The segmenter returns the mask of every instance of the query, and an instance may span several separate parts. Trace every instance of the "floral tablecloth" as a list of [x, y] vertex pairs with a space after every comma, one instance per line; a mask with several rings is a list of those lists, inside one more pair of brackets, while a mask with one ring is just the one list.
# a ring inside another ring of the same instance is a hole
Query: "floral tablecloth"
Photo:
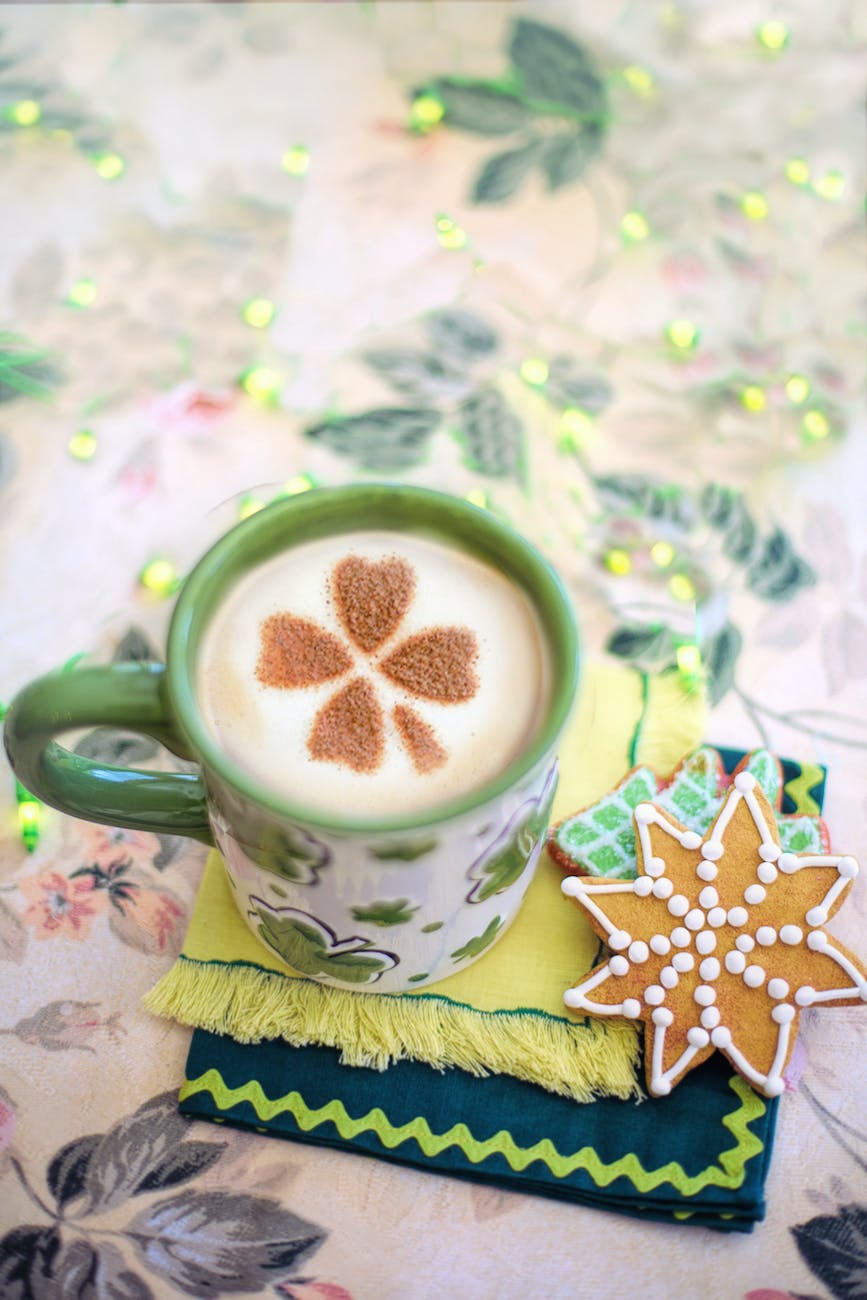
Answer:
[[[562, 570], [578, 604], [588, 653], [707, 678], [713, 707], [708, 739], [746, 749], [759, 743], [830, 768], [826, 813], [838, 848], [867, 857], [867, 538], [864, 527], [863, 115], [864, 9], [845, 3], [550, 3], [28, 6], [4, 10], [0, 51], [0, 136], [4, 182], [0, 360], [0, 550], [3, 633], [0, 698], [76, 656], [142, 658], [161, 645], [173, 582], [212, 536], [276, 491], [375, 477], [439, 486], [486, 506], [528, 533]], [[174, 1111], [189, 1032], [146, 1015], [139, 1002], [178, 953], [205, 854], [193, 843], [87, 825], [31, 804], [0, 771], [0, 1295], [128, 1297], [279, 1293], [299, 1300], [606, 1295], [846, 1298], [867, 1295], [865, 1020], [855, 1009], [808, 1015], [782, 1103], [765, 1222], [743, 1240], [648, 1224], [254, 1135], [185, 1124]], [[123, 762], [164, 762], [142, 738], [97, 732], [78, 738], [80, 751]], [[854, 947], [864, 926], [867, 887], [862, 877], [834, 929]]]

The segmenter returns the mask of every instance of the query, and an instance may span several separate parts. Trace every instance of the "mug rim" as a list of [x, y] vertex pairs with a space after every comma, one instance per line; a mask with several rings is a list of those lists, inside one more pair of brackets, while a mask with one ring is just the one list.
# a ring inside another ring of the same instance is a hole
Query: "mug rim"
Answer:
[[[205, 552], [184, 581], [170, 623], [167, 654], [167, 688], [174, 715], [195, 759], [249, 802], [284, 819], [335, 833], [385, 833], [429, 828], [460, 817], [491, 802], [518, 785], [552, 751], [572, 708], [580, 670], [579, 636], [571, 601], [556, 571], [528, 540], [484, 509], [458, 497], [421, 487], [379, 483], [316, 488], [274, 501], [230, 529]], [[409, 815], [386, 817], [344, 817], [309, 808], [266, 787], [223, 751], [208, 729], [198, 703], [196, 688], [197, 654], [202, 635], [220, 598], [243, 573], [277, 553], [281, 548], [337, 533], [359, 531], [366, 527], [379, 531], [414, 532], [459, 546], [497, 568], [523, 589], [538, 616], [551, 660], [552, 688], [545, 720], [529, 746], [495, 776], [465, 795]]]

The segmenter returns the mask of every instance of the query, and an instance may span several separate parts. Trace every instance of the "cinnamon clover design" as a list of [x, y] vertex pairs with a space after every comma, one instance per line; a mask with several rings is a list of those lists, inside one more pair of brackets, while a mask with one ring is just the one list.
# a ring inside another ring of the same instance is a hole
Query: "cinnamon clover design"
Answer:
[[[394, 555], [377, 561], [349, 554], [334, 565], [330, 577], [331, 602], [349, 643], [311, 620], [286, 612], [273, 614], [263, 622], [256, 675], [264, 686], [281, 689], [301, 689], [349, 678], [317, 711], [307, 738], [307, 749], [313, 759], [344, 765], [361, 774], [377, 771], [386, 753], [386, 719], [375, 683], [379, 676], [413, 697], [443, 705], [463, 704], [476, 696], [479, 684], [475, 669], [479, 649], [474, 632], [463, 626], [436, 626], [413, 633], [394, 645], [390, 644], [411, 605], [416, 591], [416, 572], [407, 561]], [[397, 735], [416, 771], [424, 775], [442, 766], [449, 758], [431, 725], [409, 704], [395, 703], [390, 713]]]
[[613, 1015], [646, 1022], [647, 1034], [645, 1058], [648, 1087], [653, 1096], [666, 1096], [679, 1079], [718, 1048], [748, 1081], [770, 1097], [784, 1091], [783, 1074], [794, 1047], [800, 1013], [804, 1008], [867, 1002], [867, 969], [821, 926], [838, 910], [859, 869], [854, 857], [823, 852], [783, 852], [772, 806], [751, 772], [739, 772], [712, 826], [704, 835], [683, 826], [669, 810], [645, 801], [634, 807], [639, 873], [632, 881], [569, 876], [561, 888], [587, 910], [589, 921], [613, 953], [563, 996], [568, 1007], [597, 1015]]

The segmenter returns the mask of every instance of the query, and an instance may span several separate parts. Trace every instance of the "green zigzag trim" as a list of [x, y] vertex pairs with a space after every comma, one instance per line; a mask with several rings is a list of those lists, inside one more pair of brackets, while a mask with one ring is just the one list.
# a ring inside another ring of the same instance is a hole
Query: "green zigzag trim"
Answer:
[[195, 1080], [185, 1080], [179, 1093], [181, 1101], [199, 1092], [210, 1092], [217, 1106], [225, 1111], [245, 1100], [250, 1103], [259, 1118], [268, 1122], [287, 1110], [306, 1133], [331, 1120], [341, 1137], [349, 1140], [370, 1129], [389, 1150], [413, 1138], [426, 1156], [434, 1156], [456, 1144], [474, 1165], [495, 1154], [502, 1154], [514, 1171], [521, 1172], [537, 1159], [546, 1164], [555, 1177], [564, 1178], [582, 1168], [599, 1187], [606, 1187], [620, 1175], [630, 1179], [638, 1192], [645, 1193], [669, 1181], [684, 1197], [693, 1195], [709, 1186], [735, 1189], [742, 1185], [748, 1160], [763, 1151], [763, 1143], [747, 1126], [766, 1112], [764, 1101], [738, 1076], [733, 1076], [728, 1083], [739, 1099], [739, 1106], [721, 1121], [737, 1140], [734, 1147], [719, 1154], [719, 1165], [713, 1164], [690, 1177], [677, 1161], [652, 1170], [645, 1170], [636, 1155], [630, 1152], [609, 1164], [602, 1162], [594, 1149], [587, 1146], [570, 1155], [562, 1155], [547, 1137], [528, 1148], [518, 1146], [506, 1129], [480, 1142], [462, 1122], [439, 1135], [432, 1132], [426, 1119], [421, 1115], [404, 1124], [395, 1127], [380, 1107], [354, 1120], [338, 1098], [317, 1109], [310, 1109], [301, 1094], [294, 1090], [275, 1100], [268, 1098], [255, 1078], [236, 1088], [227, 1087], [218, 1069], [210, 1068]]
[[809, 762], [802, 762], [800, 774], [786, 783], [785, 790], [795, 804], [796, 812], [803, 814], [817, 815], [821, 814], [821, 808], [811, 794], [811, 790], [819, 784], [823, 777], [823, 770], [818, 766]]

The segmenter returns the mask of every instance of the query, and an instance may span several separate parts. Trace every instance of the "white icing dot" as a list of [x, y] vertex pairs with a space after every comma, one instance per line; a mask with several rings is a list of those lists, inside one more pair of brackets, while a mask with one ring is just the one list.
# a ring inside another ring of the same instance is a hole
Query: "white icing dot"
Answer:
[[688, 831], [682, 834], [681, 839], [682, 846], [688, 850], [693, 850], [698, 848], [701, 843], [701, 836], [693, 831]]
[[779, 869], [786, 874], [791, 874], [798, 870], [799, 862], [797, 855], [790, 853], [782, 853], [776, 862]]
[[806, 944], [812, 951], [823, 952], [828, 946], [829, 941], [823, 931], [813, 931], [807, 935]]
[[696, 875], [704, 881], [711, 881], [715, 879], [718, 874], [718, 869], [712, 862], [703, 860], [696, 866]]
[[854, 878], [858, 873], [858, 865], [855, 859], [850, 856], [845, 856], [840, 859], [837, 868], [838, 874], [842, 877], [848, 879]]
[[665, 863], [663, 859], [657, 856], [653, 856], [648, 859], [644, 868], [646, 873], [653, 877], [658, 877], [665, 871]]
[[799, 1006], [806, 1007], [811, 1006], [815, 1000], [816, 996], [816, 990], [810, 986], [802, 986], [795, 992], [795, 1001]]
[[774, 944], [777, 938], [777, 934], [773, 927], [765, 925], [758, 927], [755, 937], [758, 943], [763, 946], [770, 946]]
[[702, 955], [706, 955], [714, 951], [717, 942], [715, 934], [707, 930], [703, 930], [695, 936], [695, 946], [697, 951]]
[[744, 925], [748, 919], [748, 912], [743, 906], [736, 906], [729, 909], [727, 916], [728, 921], [731, 926], [738, 927]]
[[621, 1010], [623, 1015], [628, 1018], [637, 1018], [641, 1012], [641, 1004], [636, 998], [626, 998], [621, 1005]]
[[784, 1024], [789, 1023], [794, 1019], [795, 1013], [795, 1009], [791, 1006], [787, 1004], [782, 1004], [774, 1007], [771, 1012], [771, 1016], [774, 1021], [779, 1024]]
[[772, 1079], [768, 1078], [763, 1086], [764, 1094], [769, 1097], [780, 1096], [785, 1089], [784, 1079], [777, 1077]]
[[718, 906], [710, 909], [707, 915], [708, 923], [713, 927], [717, 928], [725, 924], [726, 918], [726, 913], [724, 908]]
[[645, 1002], [649, 1005], [654, 1006], [658, 1005], [663, 1002], [665, 995], [665, 989], [661, 986], [657, 984], [652, 984], [645, 989], [643, 994]]
[[733, 950], [728, 952], [725, 957], [725, 968], [731, 973], [736, 975], [742, 973], [746, 966], [746, 957], [742, 952]]
[[667, 955], [670, 950], [671, 946], [670, 940], [665, 936], [661, 934], [655, 934], [650, 938], [649, 945], [651, 950], [656, 954], [662, 956]]
[[716, 861], [723, 856], [724, 850], [724, 846], [722, 842], [718, 840], [710, 840], [702, 845], [701, 853], [703, 858], [712, 862]]
[[634, 810], [634, 814], [636, 821], [640, 824], [648, 825], [654, 818], [655, 812], [653, 805], [647, 802], [642, 802], [637, 805]]
[[670, 936], [671, 942], [677, 947], [686, 947], [691, 941], [691, 937], [690, 932], [680, 925], [672, 929]]
[[625, 930], [614, 930], [607, 938], [607, 943], [610, 948], [614, 950], [621, 950], [628, 947], [632, 937]]
[[565, 1005], [570, 1008], [580, 1008], [583, 1004], [582, 995], [578, 993], [575, 989], [568, 989], [563, 995], [563, 1000]]
[[685, 952], [679, 952], [673, 956], [671, 964], [676, 971], [683, 973], [692, 970], [695, 963], [691, 953]]
[[663, 899], [670, 897], [673, 892], [674, 887], [672, 881], [665, 877], [661, 877], [653, 882], [652, 889], [653, 894], [656, 898]]
[[614, 976], [619, 977], [625, 976], [629, 969], [629, 963], [624, 956], [616, 955], [610, 958], [608, 963], [609, 969]]
[[707, 886], [700, 891], [698, 901], [702, 908], [709, 909], [719, 903], [719, 896], [717, 890], [712, 886]]
[[766, 885], [773, 883], [777, 878], [778, 874], [777, 869], [771, 863], [763, 862], [757, 869], [757, 874], [759, 881]]
[[638, 897], [646, 897], [652, 893], [654, 881], [646, 875], [637, 877], [633, 883], [633, 892]]
[[663, 1007], [658, 1007], [653, 1011], [652, 1016], [653, 1023], [658, 1026], [667, 1027], [673, 1023], [674, 1019], [673, 1013], [669, 1008]]
[[710, 1036], [705, 1029], [697, 1026], [692, 1026], [687, 1033], [687, 1040], [690, 1045], [700, 1049], [706, 1047], [710, 1041]]
[[699, 964], [699, 974], [702, 979], [706, 981], [713, 981], [719, 976], [721, 968], [718, 959], [714, 957], [707, 957]]
[[699, 985], [695, 990], [693, 995], [695, 1002], [702, 1006], [707, 1006], [713, 1003], [716, 999], [716, 991], [708, 985]]
[[719, 1010], [716, 1006], [710, 1006], [703, 1009], [700, 1015], [701, 1024], [708, 1029], [713, 1029], [719, 1024], [721, 1017]]
[[759, 854], [763, 861], [771, 863], [775, 862], [780, 855], [781, 850], [779, 845], [773, 842], [763, 842], [759, 847]]
[[765, 972], [763, 968], [757, 965], [748, 965], [744, 971], [742, 977], [748, 988], [757, 988], [761, 986], [765, 979]]
[[744, 892], [744, 898], [746, 902], [752, 905], [756, 905], [764, 901], [766, 894], [766, 889], [760, 884], [756, 883], [748, 886]]
[[664, 966], [660, 972], [659, 978], [661, 983], [665, 988], [670, 989], [676, 987], [679, 978], [676, 970], [671, 966]]
[[779, 1000], [785, 998], [789, 992], [789, 986], [786, 980], [777, 977], [769, 980], [767, 988], [767, 992], [772, 999]]
[[711, 1038], [713, 1045], [719, 1048], [724, 1048], [731, 1045], [731, 1031], [726, 1027], [721, 1025], [712, 1031]]
[[687, 898], [680, 894], [674, 894], [668, 901], [667, 905], [668, 911], [674, 916], [683, 918], [689, 910], [689, 902]]
[[649, 956], [649, 949], [647, 944], [640, 940], [634, 940], [629, 946], [627, 955], [630, 961], [639, 964], [646, 962]]
[[705, 914], [700, 908], [693, 908], [687, 914], [684, 919], [685, 926], [692, 931], [698, 931], [705, 925]]
[[752, 936], [746, 934], [737, 936], [735, 943], [737, 949], [744, 953], [751, 952], [755, 946], [755, 941]]
[[779, 932], [779, 938], [785, 944], [792, 946], [799, 944], [803, 937], [803, 931], [797, 926], [793, 924], [789, 924], [782, 926]]
[[821, 906], [817, 906], [808, 910], [805, 917], [808, 924], [812, 926], [818, 926], [823, 924], [828, 918], [828, 914], [825, 908]]
[[672, 1090], [672, 1085], [670, 1081], [663, 1077], [659, 1077], [652, 1080], [649, 1086], [651, 1092], [654, 1096], [663, 1097], [669, 1095]]
[[734, 785], [736, 789], [742, 793], [746, 793], [752, 791], [757, 784], [756, 779], [751, 773], [744, 771], [738, 773], [734, 780]]

